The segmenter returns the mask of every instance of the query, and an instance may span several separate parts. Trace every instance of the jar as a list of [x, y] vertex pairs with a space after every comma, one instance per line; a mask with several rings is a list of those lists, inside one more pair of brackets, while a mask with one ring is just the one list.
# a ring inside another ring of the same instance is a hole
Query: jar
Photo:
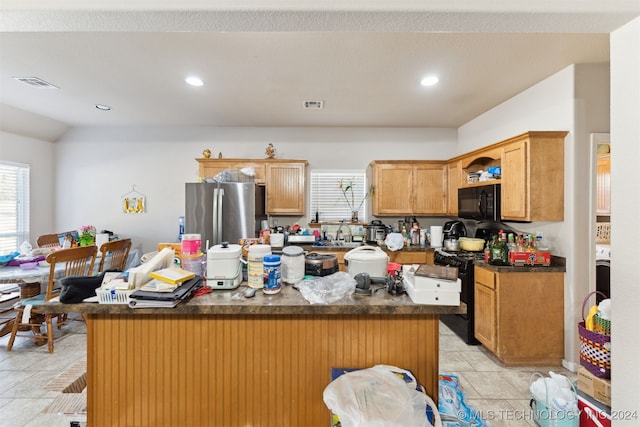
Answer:
[[203, 253], [199, 252], [200, 253], [192, 254], [182, 255], [182, 263], [181, 265], [182, 269], [189, 271], [196, 274], [196, 276], [203, 276], [205, 269], [203, 269], [203, 265], [205, 261]]
[[266, 294], [274, 294], [280, 292], [281, 288], [281, 259], [279, 255], [266, 255], [263, 260], [264, 271], [264, 275], [266, 280], [264, 284], [263, 292]]
[[259, 245], [251, 245], [248, 250], [248, 265], [247, 272], [248, 270], [247, 278], [248, 286], [253, 288], [260, 289], [264, 288], [265, 278], [264, 273], [263, 258], [266, 256], [271, 254], [271, 247], [268, 245], [257, 244]]
[[303, 279], [305, 272], [305, 260], [303, 248], [296, 246], [288, 246], [283, 249], [283, 254], [281, 259], [282, 279], [283, 283], [292, 285]]
[[182, 236], [181, 247], [181, 251], [182, 255], [195, 255], [201, 252], [201, 234], [185, 234]]

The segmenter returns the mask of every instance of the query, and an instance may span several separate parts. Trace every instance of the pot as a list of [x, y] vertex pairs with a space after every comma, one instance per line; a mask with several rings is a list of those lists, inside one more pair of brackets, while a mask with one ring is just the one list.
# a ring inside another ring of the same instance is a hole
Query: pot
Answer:
[[344, 257], [346, 269], [346, 272], [353, 277], [359, 273], [367, 273], [371, 277], [386, 277], [387, 273], [387, 268], [389, 260], [387, 253], [377, 246], [368, 246], [364, 245], [356, 248], [346, 253]]
[[365, 240], [369, 243], [376, 243], [381, 240], [383, 241], [386, 237], [387, 227], [379, 220], [372, 220], [369, 224], [365, 226]]
[[314, 252], [305, 255], [305, 274], [316, 276], [326, 276], [334, 273], [338, 271], [338, 263], [336, 255], [332, 254], [322, 254]]
[[459, 251], [460, 249], [460, 241], [457, 239], [445, 239], [443, 243], [444, 247], [445, 250], [452, 251]]

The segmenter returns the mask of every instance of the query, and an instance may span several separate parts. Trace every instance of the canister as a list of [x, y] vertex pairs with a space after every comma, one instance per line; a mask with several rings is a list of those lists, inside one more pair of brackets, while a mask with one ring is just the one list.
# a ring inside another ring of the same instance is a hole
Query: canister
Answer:
[[183, 255], [195, 255], [201, 253], [201, 234], [185, 234], [182, 236], [181, 247], [181, 251]]
[[203, 272], [204, 255], [200, 252], [194, 254], [182, 254], [182, 262], [181, 267], [185, 270], [195, 273], [198, 276], [202, 276]]
[[282, 280], [284, 284], [294, 284], [303, 279], [305, 272], [305, 260], [303, 248], [296, 246], [288, 246], [283, 249], [283, 254], [281, 258], [281, 266]]
[[264, 294], [274, 294], [280, 292], [281, 288], [281, 257], [278, 255], [266, 255], [263, 259], [263, 264], [265, 280], [263, 290]]
[[265, 283], [263, 260], [264, 257], [271, 254], [271, 249], [270, 245], [258, 244], [256, 245], [251, 245], [248, 250], [248, 276], [247, 280], [250, 287], [260, 289], [264, 287], [264, 281]]

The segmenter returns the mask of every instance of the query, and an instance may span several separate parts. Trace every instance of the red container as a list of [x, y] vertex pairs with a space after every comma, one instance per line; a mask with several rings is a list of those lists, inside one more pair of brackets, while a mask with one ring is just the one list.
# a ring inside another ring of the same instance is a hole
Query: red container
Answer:
[[509, 263], [513, 266], [550, 266], [551, 256], [550, 252], [546, 251], [529, 251], [527, 252], [509, 252]]
[[181, 251], [183, 255], [195, 255], [201, 252], [201, 234], [184, 234], [182, 238], [181, 245]]
[[578, 391], [578, 407], [580, 414], [580, 427], [611, 427], [611, 412], [610, 408], [596, 401], [582, 392]]
[[398, 271], [402, 269], [402, 265], [398, 263], [393, 262], [389, 262], [387, 266], [387, 270], [389, 274], [394, 275], [396, 271]]

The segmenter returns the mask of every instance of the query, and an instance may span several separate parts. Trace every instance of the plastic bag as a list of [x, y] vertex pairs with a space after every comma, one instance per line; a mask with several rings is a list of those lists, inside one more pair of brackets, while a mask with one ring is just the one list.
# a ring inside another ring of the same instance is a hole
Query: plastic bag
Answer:
[[[419, 427], [430, 426], [426, 413], [427, 404], [435, 409], [435, 405], [429, 397], [416, 389], [416, 382], [410, 372], [396, 367], [383, 365], [377, 365], [370, 368], [352, 371], [341, 375], [329, 384], [324, 390], [323, 399], [328, 408], [339, 417], [341, 425], [345, 427]], [[439, 415], [436, 409], [434, 413], [436, 426], [442, 426]], [[408, 375], [414, 380], [408, 383], [397, 374]]]
[[354, 293], [356, 285], [355, 279], [345, 272], [337, 272], [330, 275], [308, 279], [304, 279], [296, 284], [295, 286], [301, 293], [304, 298], [312, 304], [329, 304], [337, 301]]
[[537, 401], [548, 404], [550, 410], [564, 413], [570, 415], [578, 416], [578, 411], [577, 396], [571, 382], [566, 376], [549, 371], [550, 378], [541, 376], [530, 384], [530, 391], [533, 398]]
[[389, 233], [386, 237], [384, 242], [387, 247], [390, 251], [396, 251], [402, 249], [404, 246], [404, 238], [401, 233]]

